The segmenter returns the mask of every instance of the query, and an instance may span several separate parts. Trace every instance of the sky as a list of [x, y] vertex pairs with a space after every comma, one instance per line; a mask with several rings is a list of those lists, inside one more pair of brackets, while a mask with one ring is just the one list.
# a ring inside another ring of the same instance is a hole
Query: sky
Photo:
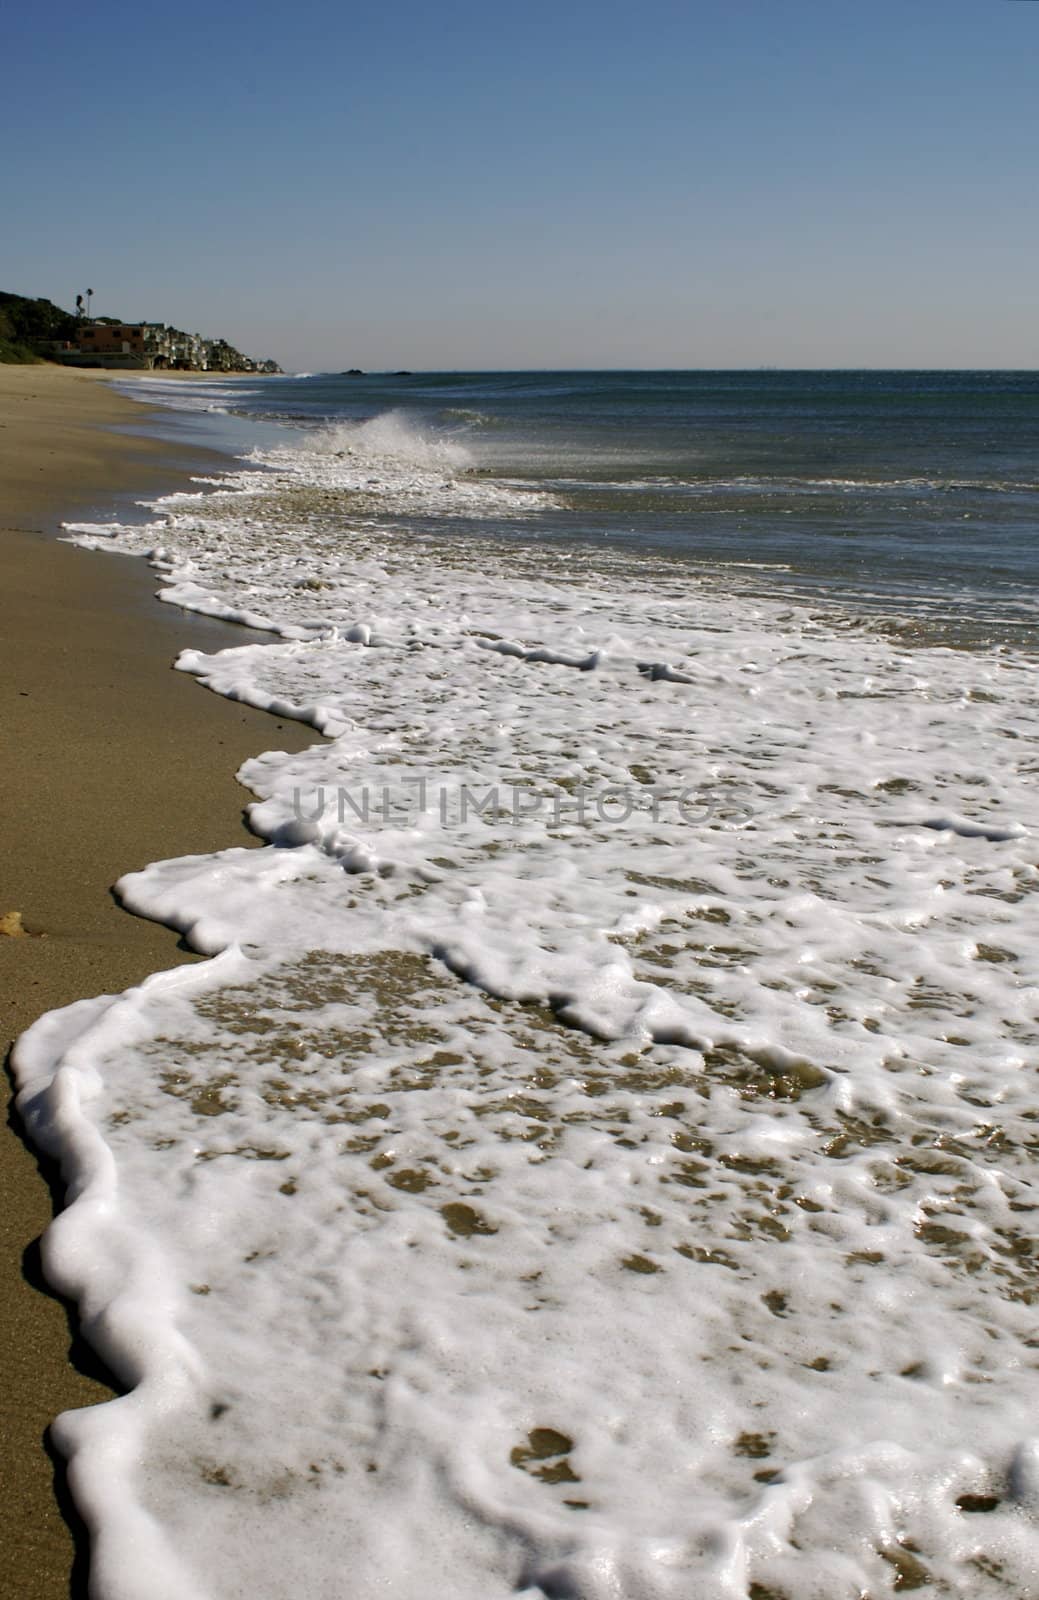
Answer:
[[89, 7], [12, 6], [5, 21], [0, 133], [0, 288], [72, 304], [90, 286], [95, 314], [168, 322], [276, 359], [288, 370], [618, 367], [1039, 367], [1039, 0], [528, 0], [503, 6], [499, 0], [292, 0], [97, 1]]

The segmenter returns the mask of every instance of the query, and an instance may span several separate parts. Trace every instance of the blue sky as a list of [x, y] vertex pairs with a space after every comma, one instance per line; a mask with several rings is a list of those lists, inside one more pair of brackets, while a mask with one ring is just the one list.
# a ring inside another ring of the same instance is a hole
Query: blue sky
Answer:
[[0, 117], [0, 287], [71, 303], [89, 284], [97, 313], [154, 319], [218, 335], [291, 368], [627, 366], [1039, 366], [1039, 3], [1035, 0], [638, 0], [497, 6], [461, 0], [385, 5], [318, 1], [73, 7], [10, 9]]

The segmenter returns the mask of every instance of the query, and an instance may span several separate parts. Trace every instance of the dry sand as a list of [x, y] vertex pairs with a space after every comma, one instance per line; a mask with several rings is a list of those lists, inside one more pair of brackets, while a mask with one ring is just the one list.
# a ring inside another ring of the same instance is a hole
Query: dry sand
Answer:
[[[0, 938], [0, 1046], [5, 1056], [13, 1039], [43, 1011], [95, 994], [120, 991], [156, 970], [193, 959], [170, 931], [122, 912], [109, 892], [118, 875], [153, 860], [250, 843], [240, 812], [249, 795], [232, 778], [243, 759], [266, 748], [298, 749], [315, 741], [314, 732], [220, 699], [169, 666], [181, 647], [215, 648], [253, 638], [248, 631], [194, 617], [154, 600], [155, 580], [144, 561], [80, 551], [53, 538], [62, 517], [102, 513], [118, 494], [151, 492], [183, 483], [191, 465], [177, 448], [111, 431], [147, 420], [143, 407], [113, 391], [96, 373], [48, 367], [0, 367], [0, 838], [0, 915], [16, 909], [35, 938]], [[59, 1600], [86, 1592], [83, 1539], [44, 1444], [45, 1429], [58, 1411], [106, 1399], [110, 1393], [66, 1312], [39, 1281], [37, 1240], [52, 1215], [49, 1170], [42, 1170], [13, 1127], [0, 1129], [0, 1475], [4, 1491], [0, 1589], [2, 1600]]]

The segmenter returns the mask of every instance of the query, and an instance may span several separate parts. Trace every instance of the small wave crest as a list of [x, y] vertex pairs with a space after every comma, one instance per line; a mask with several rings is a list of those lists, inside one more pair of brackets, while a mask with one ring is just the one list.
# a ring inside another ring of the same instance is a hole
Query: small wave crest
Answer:
[[360, 422], [342, 422], [323, 428], [308, 437], [303, 448], [310, 452], [410, 467], [452, 475], [471, 470], [474, 464], [472, 456], [455, 437], [442, 434], [423, 426], [403, 411], [391, 410]]
[[968, 479], [916, 476], [890, 478], [785, 476], [761, 477], [747, 475], [709, 480], [690, 479], [689, 489], [712, 492], [732, 490], [762, 493], [810, 495], [830, 491], [845, 491], [882, 494], [897, 491], [924, 494], [990, 493], [995, 494], [1034, 493], [1039, 485], [1032, 481]]
[[232, 409], [227, 402], [248, 398], [253, 391], [240, 385], [240, 380], [210, 376], [195, 378], [150, 375], [146, 377], [127, 376], [113, 386], [128, 397], [144, 404], [159, 404], [165, 408], [176, 411], [216, 414], [228, 414]]
[[345, 491], [373, 502], [379, 511], [480, 516], [490, 512], [515, 517], [556, 503], [550, 496], [525, 488], [515, 488], [479, 476], [475, 458], [457, 436], [421, 426], [405, 412], [392, 410], [361, 421], [340, 422], [316, 428], [291, 445], [255, 449], [244, 459], [290, 477], [299, 485], [322, 490]]
[[447, 407], [440, 414], [445, 421], [453, 423], [460, 423], [469, 427], [481, 429], [495, 427], [500, 425], [500, 419], [477, 409], [461, 407]]

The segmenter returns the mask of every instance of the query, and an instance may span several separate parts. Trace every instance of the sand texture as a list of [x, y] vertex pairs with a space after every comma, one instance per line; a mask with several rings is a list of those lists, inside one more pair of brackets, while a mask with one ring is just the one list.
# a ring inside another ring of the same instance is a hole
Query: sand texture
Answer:
[[[299, 748], [315, 741], [314, 732], [225, 701], [169, 667], [181, 647], [245, 642], [249, 632], [187, 615], [154, 599], [155, 580], [143, 561], [83, 552], [53, 538], [62, 516], [101, 514], [118, 494], [148, 493], [186, 481], [184, 451], [113, 430], [146, 422], [149, 413], [91, 373], [47, 367], [0, 367], [0, 829], [0, 917], [20, 913], [14, 935], [0, 936], [0, 1012], [5, 1059], [13, 1039], [43, 1011], [98, 993], [120, 991], [156, 970], [194, 959], [172, 932], [121, 911], [109, 891], [116, 877], [149, 861], [251, 842], [240, 815], [248, 796], [232, 776], [245, 757], [267, 748]], [[86, 1559], [61, 1511], [68, 1498], [45, 1450], [44, 1432], [57, 1412], [107, 1398], [102, 1372], [78, 1343], [64, 1307], [39, 1283], [38, 1239], [53, 1213], [47, 1173], [9, 1126], [0, 1139], [0, 1344], [4, 1401], [0, 1439], [5, 1508], [0, 1597], [58, 1600], [85, 1589]]]

